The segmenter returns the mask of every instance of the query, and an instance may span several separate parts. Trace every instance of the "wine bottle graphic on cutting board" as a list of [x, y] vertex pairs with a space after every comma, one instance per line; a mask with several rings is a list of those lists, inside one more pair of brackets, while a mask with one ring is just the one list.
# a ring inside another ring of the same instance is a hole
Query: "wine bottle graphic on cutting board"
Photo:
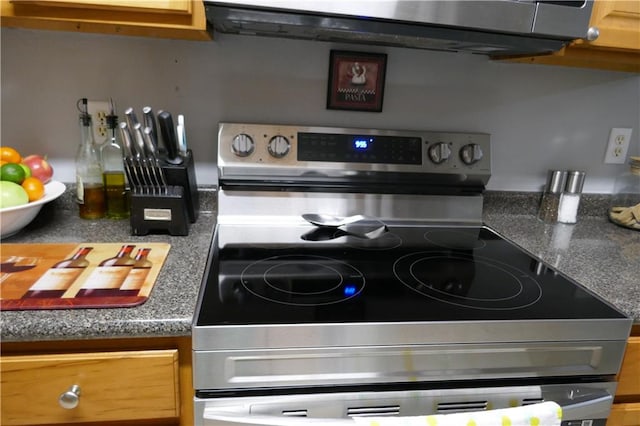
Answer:
[[42, 275], [29, 289], [23, 296], [23, 298], [60, 298], [65, 292], [76, 280], [89, 264], [86, 255], [93, 250], [93, 247], [80, 247], [72, 257], [61, 261], [55, 264]]
[[144, 284], [153, 264], [152, 262], [147, 259], [151, 248], [143, 248], [138, 250], [134, 258], [135, 262], [131, 270], [119, 290], [119, 295], [126, 296], [133, 296], [137, 295]]
[[115, 256], [101, 261], [98, 265], [86, 280], [75, 297], [119, 296], [119, 288], [120, 288], [136, 261], [130, 257], [131, 253], [136, 245], [123, 245]]

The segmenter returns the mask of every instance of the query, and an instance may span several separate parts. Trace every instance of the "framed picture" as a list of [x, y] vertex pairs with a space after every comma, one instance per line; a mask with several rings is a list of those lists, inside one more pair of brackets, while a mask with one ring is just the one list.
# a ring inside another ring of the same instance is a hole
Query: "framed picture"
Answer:
[[327, 108], [331, 109], [382, 112], [387, 54], [331, 50], [330, 55], [330, 64], [328, 85]]

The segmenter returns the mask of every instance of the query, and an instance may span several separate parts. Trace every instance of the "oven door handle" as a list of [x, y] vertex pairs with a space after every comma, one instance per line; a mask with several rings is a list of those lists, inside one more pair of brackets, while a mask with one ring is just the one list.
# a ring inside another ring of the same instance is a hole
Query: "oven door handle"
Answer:
[[351, 418], [343, 419], [339, 419], [296, 417], [265, 415], [261, 415], [240, 413], [218, 407], [214, 409], [205, 409], [203, 418], [205, 426], [303, 426], [312, 425], [335, 426], [355, 426], [355, 422]]

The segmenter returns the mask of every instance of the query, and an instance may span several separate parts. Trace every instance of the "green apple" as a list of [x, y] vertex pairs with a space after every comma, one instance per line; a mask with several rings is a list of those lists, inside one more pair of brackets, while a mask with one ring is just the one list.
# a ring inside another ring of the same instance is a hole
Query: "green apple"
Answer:
[[19, 185], [15, 183], [8, 181], [0, 181], [0, 209], [3, 208], [16, 206], [23, 205], [28, 203], [28, 196], [26, 191]]

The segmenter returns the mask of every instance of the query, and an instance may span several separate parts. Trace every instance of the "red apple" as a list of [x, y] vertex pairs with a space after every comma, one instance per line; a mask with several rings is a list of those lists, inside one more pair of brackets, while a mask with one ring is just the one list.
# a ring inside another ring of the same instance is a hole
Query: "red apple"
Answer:
[[30, 168], [32, 176], [37, 178], [44, 184], [50, 181], [53, 175], [53, 169], [50, 164], [46, 160], [46, 158], [39, 155], [34, 154], [23, 158], [22, 163], [26, 165]]

